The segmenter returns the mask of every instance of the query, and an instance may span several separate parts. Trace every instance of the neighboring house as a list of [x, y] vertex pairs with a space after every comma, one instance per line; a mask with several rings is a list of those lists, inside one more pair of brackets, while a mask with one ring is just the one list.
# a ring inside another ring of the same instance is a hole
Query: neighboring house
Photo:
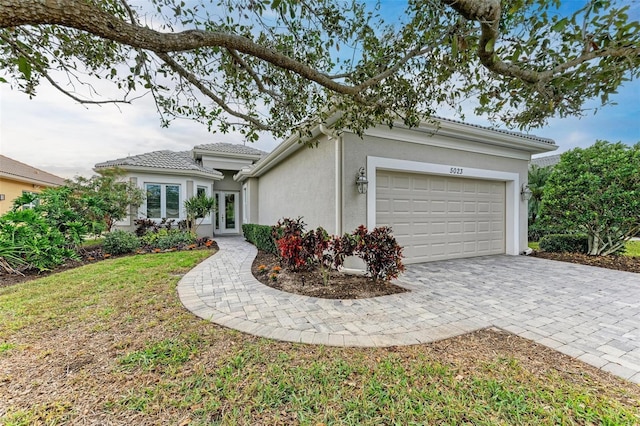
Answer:
[[547, 167], [554, 166], [560, 162], [561, 153], [556, 155], [544, 156], [542, 157], [532, 158], [530, 162], [530, 166], [535, 165], [542, 168]]
[[39, 193], [43, 189], [49, 187], [56, 187], [64, 184], [64, 179], [52, 174], [12, 159], [0, 154], [0, 214], [4, 214], [13, 207], [13, 200], [26, 193]]
[[[136, 212], [136, 217], [163, 217], [184, 218], [182, 202], [199, 191], [217, 196], [220, 208], [216, 217], [199, 228], [199, 234], [240, 234], [242, 222], [273, 225], [282, 217], [302, 217], [310, 230], [322, 225], [331, 235], [351, 232], [362, 223], [368, 227], [389, 226], [404, 249], [406, 263], [497, 254], [517, 255], [527, 248], [527, 205], [520, 192], [527, 181], [528, 165], [532, 155], [557, 150], [553, 140], [438, 118], [438, 125], [428, 121], [412, 129], [398, 123], [391, 129], [381, 125], [367, 130], [362, 138], [349, 131], [334, 133], [331, 120], [312, 129], [310, 137], [291, 136], [268, 154], [242, 145], [220, 144], [199, 145], [187, 152], [160, 151], [97, 164], [96, 169], [116, 166], [127, 170], [129, 177], [148, 193], [147, 202]], [[124, 224], [133, 230], [131, 218]]]
[[[558, 149], [553, 140], [506, 131], [497, 130], [439, 118], [438, 123], [425, 122], [412, 129], [397, 122], [392, 129], [382, 125], [367, 130], [362, 138], [348, 131], [334, 134], [329, 123], [315, 127], [310, 138], [301, 141], [298, 135], [291, 136], [260, 161], [241, 170], [233, 179], [242, 183], [245, 222], [271, 225], [281, 218], [302, 216], [310, 230], [321, 225], [331, 234], [350, 232], [363, 223], [366, 227], [390, 226], [400, 245], [404, 246], [405, 263], [410, 263], [504, 253], [516, 255], [527, 249], [527, 203], [521, 193], [527, 182], [528, 163], [533, 155]], [[317, 147], [310, 149], [300, 142], [309, 142]]]
[[186, 219], [183, 202], [188, 198], [202, 194], [216, 198], [218, 207], [217, 213], [204, 219], [198, 229], [199, 235], [239, 234], [241, 230], [241, 217], [244, 212], [240, 198], [241, 184], [233, 180], [233, 175], [242, 168], [252, 164], [267, 153], [262, 151], [241, 145], [222, 143], [216, 143], [195, 146], [191, 151], [178, 152], [168, 151], [157, 151], [104, 162], [95, 165], [95, 170], [118, 167], [126, 172], [126, 177], [146, 192], [146, 200], [140, 208], [131, 212], [125, 220], [116, 223], [115, 228], [134, 231], [136, 218], [148, 218], [156, 220], [173, 219], [177, 222]]

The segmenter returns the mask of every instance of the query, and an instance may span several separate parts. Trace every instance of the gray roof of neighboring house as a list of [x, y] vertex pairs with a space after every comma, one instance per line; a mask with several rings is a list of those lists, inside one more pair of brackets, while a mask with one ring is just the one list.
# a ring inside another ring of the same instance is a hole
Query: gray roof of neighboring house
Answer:
[[0, 175], [4, 176], [11, 179], [28, 181], [30, 183], [36, 183], [53, 186], [64, 185], [65, 179], [47, 172], [28, 165], [24, 163], [17, 161], [3, 155], [0, 155]]
[[555, 154], [557, 155], [553, 155], [535, 158], [531, 159], [530, 164], [531, 165], [536, 165], [539, 167], [544, 167], [553, 166], [559, 163], [561, 155], [562, 154]]
[[213, 143], [209, 144], [205, 144], [197, 145], [193, 149], [213, 152], [231, 154], [233, 154], [263, 156], [269, 153], [248, 146], [236, 144], [226, 143]]
[[120, 167], [126, 168], [127, 166], [160, 169], [193, 171], [213, 175], [221, 175], [219, 171], [203, 167], [193, 159], [191, 151], [185, 151], [177, 152], [165, 150], [141, 154], [95, 164], [95, 168]]

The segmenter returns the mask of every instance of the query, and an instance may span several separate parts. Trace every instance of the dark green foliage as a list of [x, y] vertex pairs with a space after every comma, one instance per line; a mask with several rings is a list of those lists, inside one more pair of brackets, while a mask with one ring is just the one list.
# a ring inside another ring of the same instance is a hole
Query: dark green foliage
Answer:
[[[73, 245], [68, 242], [73, 239], [66, 235], [45, 217], [34, 209], [11, 211], [0, 217], [0, 255], [5, 264], [5, 268], [11, 272], [34, 268], [42, 271], [50, 269], [61, 264], [66, 260], [78, 258]], [[75, 235], [79, 232], [75, 223], [62, 223], [60, 227], [70, 232], [71, 235]]]
[[582, 233], [588, 236], [588, 255], [605, 255], [618, 252], [623, 248], [626, 241], [640, 231], [640, 143], [630, 146], [620, 143], [611, 143], [604, 141], [597, 141], [593, 146], [583, 149], [577, 148], [562, 154], [560, 162], [555, 166], [545, 185], [543, 198], [540, 214], [543, 224], [562, 227], [567, 233]]
[[539, 219], [538, 221], [529, 224], [528, 229], [528, 241], [537, 242], [543, 237], [550, 234], [559, 234], [563, 232], [563, 228], [549, 224], [542, 223]]
[[115, 230], [106, 234], [103, 246], [104, 252], [114, 255], [127, 254], [133, 252], [140, 247], [140, 240], [135, 234], [121, 230]]
[[259, 249], [272, 254], [277, 254], [277, 248], [272, 236], [272, 227], [267, 225], [249, 224], [243, 224], [242, 226], [243, 234], [247, 241], [251, 242], [253, 244]]
[[551, 252], [588, 253], [588, 237], [584, 234], [550, 234], [541, 238], [539, 246], [541, 251]]
[[[531, 192], [531, 197], [528, 202], [528, 217], [529, 227], [535, 224], [538, 218], [545, 186], [546, 182], [552, 171], [552, 167], [540, 167], [536, 165], [532, 165], [528, 172], [528, 185]], [[539, 237], [536, 239], [531, 241], [538, 241]]]

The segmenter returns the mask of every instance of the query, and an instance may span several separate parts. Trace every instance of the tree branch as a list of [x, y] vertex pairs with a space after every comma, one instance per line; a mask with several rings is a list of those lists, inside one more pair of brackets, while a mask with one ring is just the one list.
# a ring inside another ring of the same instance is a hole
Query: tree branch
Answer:
[[[96, 105], [107, 104], [116, 104], [123, 103], [130, 104], [131, 100], [124, 99], [120, 100], [116, 99], [99, 101], [83, 99], [77, 96], [60, 86], [48, 73], [29, 53], [13, 40], [0, 33], [0, 38], [14, 49], [30, 63], [54, 88], [66, 96], [81, 104], [92, 104]], [[66, 73], [70, 73], [67, 69]]]
[[640, 56], [640, 47], [626, 46], [614, 48], [608, 48], [584, 52], [578, 57], [555, 66], [549, 70], [543, 71], [527, 70], [515, 64], [501, 60], [495, 52], [495, 48], [499, 35], [499, 25], [501, 14], [501, 4], [499, 0], [441, 0], [466, 18], [480, 23], [481, 33], [478, 49], [478, 56], [482, 64], [491, 71], [504, 76], [516, 78], [531, 84], [541, 85], [548, 82], [558, 75], [589, 61], [604, 57]]
[[274, 91], [267, 89], [264, 85], [260, 77], [244, 60], [238, 53], [238, 52], [232, 49], [228, 49], [229, 54], [233, 57], [236, 62], [249, 74], [256, 84], [259, 91], [268, 95], [275, 99], [281, 99], [281, 95]]
[[183, 78], [196, 87], [206, 96], [212, 100], [224, 110], [231, 115], [241, 119], [251, 124], [258, 130], [270, 131], [271, 129], [265, 124], [253, 117], [231, 109], [224, 100], [219, 97], [202, 83], [195, 75], [183, 67], [166, 53], [162, 52], [154, 52], [157, 56]]

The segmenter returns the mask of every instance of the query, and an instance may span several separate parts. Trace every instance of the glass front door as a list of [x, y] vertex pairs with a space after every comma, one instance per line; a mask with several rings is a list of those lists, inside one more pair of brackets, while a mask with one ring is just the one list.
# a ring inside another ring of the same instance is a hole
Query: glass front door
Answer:
[[219, 191], [214, 194], [214, 198], [216, 199], [217, 213], [215, 223], [216, 232], [220, 234], [235, 234], [239, 233], [239, 221], [238, 206], [239, 192], [227, 192]]

